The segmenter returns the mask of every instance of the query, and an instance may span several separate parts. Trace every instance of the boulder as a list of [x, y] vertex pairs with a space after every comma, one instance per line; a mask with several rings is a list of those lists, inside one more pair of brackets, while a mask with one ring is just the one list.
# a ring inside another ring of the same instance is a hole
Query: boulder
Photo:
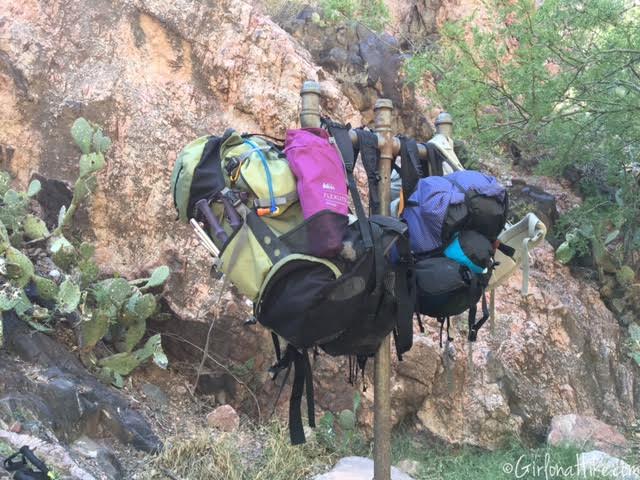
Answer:
[[585, 477], [589, 478], [593, 477], [620, 480], [640, 480], [640, 469], [636, 466], [632, 466], [625, 462], [602, 451], [593, 451], [582, 453], [578, 456], [578, 464], [579, 472]]
[[[374, 471], [374, 463], [371, 459], [362, 457], [345, 457], [338, 461], [338, 462], [332, 470], [324, 474], [314, 477], [314, 480], [372, 480]], [[395, 467], [391, 467], [391, 480], [411, 480], [410, 476]]]
[[611, 455], [623, 455], [629, 452], [630, 444], [628, 440], [615, 428], [593, 417], [571, 414], [555, 416], [552, 420], [550, 431], [548, 437], [548, 444], [555, 446], [569, 446], [580, 449], [591, 448], [603, 451]]
[[229, 405], [223, 405], [218, 407], [208, 414], [206, 418], [207, 423], [210, 427], [227, 432], [232, 432], [238, 429], [240, 424], [240, 419], [238, 414], [234, 408]]
[[145, 452], [158, 452], [163, 445], [145, 418], [128, 400], [114, 389], [101, 383], [83, 367], [74, 355], [68, 351], [66, 346], [41, 333], [32, 331], [14, 313], [4, 312], [3, 319], [6, 351], [0, 352], [2, 371], [0, 378], [0, 428], [21, 421], [20, 433], [47, 438], [53, 436], [65, 442], [72, 442], [83, 435], [94, 436], [101, 432], [111, 434], [123, 442]]

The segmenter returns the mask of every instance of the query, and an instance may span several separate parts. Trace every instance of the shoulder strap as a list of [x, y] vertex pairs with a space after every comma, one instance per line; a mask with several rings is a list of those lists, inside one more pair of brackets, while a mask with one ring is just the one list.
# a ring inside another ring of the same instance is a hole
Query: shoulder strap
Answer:
[[304, 444], [305, 440], [301, 411], [301, 404], [303, 393], [306, 389], [306, 396], [308, 412], [308, 419], [310, 427], [315, 427], [315, 408], [314, 401], [313, 380], [308, 353], [306, 349], [301, 353], [290, 346], [291, 351], [293, 352], [294, 378], [289, 408], [289, 425], [291, 441], [292, 445]]
[[349, 189], [354, 205], [364, 245], [367, 249], [371, 248], [373, 244], [369, 223], [366, 216], [353, 174], [355, 163], [355, 153], [351, 139], [349, 135], [350, 125], [345, 126], [332, 122], [326, 121], [330, 134], [334, 139], [339, 153], [345, 166]]
[[396, 325], [394, 332], [394, 339], [396, 347], [396, 353], [399, 360], [402, 361], [402, 355], [411, 349], [413, 342], [413, 316], [416, 304], [416, 284], [413, 266], [413, 261], [408, 242], [405, 238], [401, 238], [397, 243], [397, 249], [400, 258], [396, 269], [395, 290], [398, 305]]
[[438, 149], [433, 143], [428, 142], [423, 144], [427, 151], [427, 157], [426, 161], [422, 164], [423, 172], [428, 173], [429, 176], [441, 176], [444, 174], [443, 167], [442, 153]]
[[402, 182], [402, 191], [404, 199], [408, 200], [411, 195], [414, 191], [420, 178], [424, 176], [420, 163], [418, 150], [416, 141], [406, 137], [400, 137], [401, 147], [401, 161], [400, 174]]
[[361, 128], [355, 130], [358, 137], [358, 147], [356, 151], [356, 157], [359, 150], [361, 160], [367, 174], [369, 190], [369, 208], [370, 214], [376, 214], [380, 213], [379, 193], [378, 186], [380, 178], [378, 170], [379, 157], [378, 142], [378, 137], [374, 132]]

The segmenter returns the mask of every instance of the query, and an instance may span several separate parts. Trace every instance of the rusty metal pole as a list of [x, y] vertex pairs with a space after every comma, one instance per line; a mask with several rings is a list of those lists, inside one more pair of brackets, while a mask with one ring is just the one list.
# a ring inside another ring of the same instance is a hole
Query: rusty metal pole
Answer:
[[[390, 394], [391, 344], [389, 335], [383, 341], [375, 355], [374, 374], [374, 480], [390, 480], [391, 462], [391, 401]], [[391, 121], [393, 105], [390, 99], [379, 99], [374, 106], [375, 118], [375, 131], [378, 137], [378, 147], [380, 154], [378, 170], [380, 176], [379, 187], [380, 214], [390, 216], [390, 185], [391, 167], [394, 160], [394, 141], [391, 129]]]
[[321, 91], [319, 83], [314, 81], [305, 81], [301, 90], [301, 107], [300, 120], [302, 128], [319, 128], [321, 124], [320, 107]]

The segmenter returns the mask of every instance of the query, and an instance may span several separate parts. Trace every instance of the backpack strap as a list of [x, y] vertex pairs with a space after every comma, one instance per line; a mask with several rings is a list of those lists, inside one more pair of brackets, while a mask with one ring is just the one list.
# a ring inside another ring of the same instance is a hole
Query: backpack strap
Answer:
[[307, 350], [306, 349], [301, 353], [289, 345], [288, 349], [293, 352], [294, 372], [294, 378], [289, 408], [289, 422], [290, 436], [292, 445], [297, 445], [305, 443], [305, 436], [302, 422], [301, 407], [302, 397], [305, 390], [307, 403], [309, 425], [315, 428], [315, 410], [313, 386], [313, 379]]
[[369, 249], [373, 247], [372, 237], [369, 225], [353, 174], [355, 163], [355, 154], [352, 142], [349, 134], [350, 126], [346, 126], [325, 120], [325, 123], [328, 127], [329, 133], [334, 140], [345, 167], [349, 189], [353, 201], [360, 230], [365, 248]]
[[429, 176], [443, 176], [444, 173], [443, 168], [443, 163], [442, 154], [438, 148], [431, 141], [426, 143], [422, 144], [427, 151], [427, 157], [426, 161], [422, 163], [422, 167], [423, 171]]
[[401, 149], [401, 159], [400, 174], [402, 182], [402, 192], [404, 200], [408, 200], [411, 195], [415, 190], [418, 183], [419, 179], [423, 177], [423, 171], [420, 162], [417, 144], [415, 140], [405, 137], [400, 137]]
[[[490, 317], [490, 313], [487, 304], [485, 288], [486, 287], [482, 286], [482, 309], [483, 315], [480, 320], [476, 321], [477, 307], [476, 303], [474, 303], [469, 310], [468, 323], [469, 327], [468, 340], [474, 343], [477, 339], [477, 334], [479, 330]], [[473, 293], [479, 286], [479, 281], [476, 275], [473, 275], [472, 282], [471, 294], [473, 298]]]
[[395, 270], [395, 293], [397, 300], [397, 317], [396, 326], [393, 331], [397, 357], [399, 361], [403, 361], [402, 354], [410, 350], [413, 344], [413, 316], [417, 295], [417, 288], [413, 266], [413, 259], [411, 255], [409, 244], [403, 237], [397, 244], [397, 248], [400, 260]]
[[440, 324], [439, 337], [439, 345], [441, 349], [443, 346], [443, 340], [442, 342], [444, 327], [446, 323], [446, 328], [447, 342], [452, 342], [453, 338], [450, 335], [450, 316], [445, 317], [438, 317], [437, 320]]
[[378, 188], [380, 177], [378, 170], [379, 157], [378, 142], [378, 138], [376, 134], [368, 129], [359, 128], [355, 130], [358, 138], [358, 147], [354, 153], [356, 157], [360, 154], [361, 161], [367, 174], [369, 190], [369, 208], [370, 214], [380, 214], [379, 190]]

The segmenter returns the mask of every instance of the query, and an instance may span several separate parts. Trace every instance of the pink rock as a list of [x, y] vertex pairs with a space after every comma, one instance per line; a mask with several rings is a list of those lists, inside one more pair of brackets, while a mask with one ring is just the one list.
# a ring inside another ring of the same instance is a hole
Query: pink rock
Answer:
[[237, 430], [239, 426], [240, 418], [234, 408], [229, 405], [223, 405], [213, 410], [212, 412], [207, 415], [206, 419], [209, 426], [223, 431], [230, 432]]
[[551, 425], [551, 430], [548, 436], [548, 444], [555, 446], [567, 445], [584, 449], [584, 448], [601, 450], [614, 456], [618, 456], [623, 455], [628, 452], [629, 446], [628, 440], [617, 430], [612, 426], [605, 423], [593, 417], [584, 416], [573, 414], [554, 416]]

